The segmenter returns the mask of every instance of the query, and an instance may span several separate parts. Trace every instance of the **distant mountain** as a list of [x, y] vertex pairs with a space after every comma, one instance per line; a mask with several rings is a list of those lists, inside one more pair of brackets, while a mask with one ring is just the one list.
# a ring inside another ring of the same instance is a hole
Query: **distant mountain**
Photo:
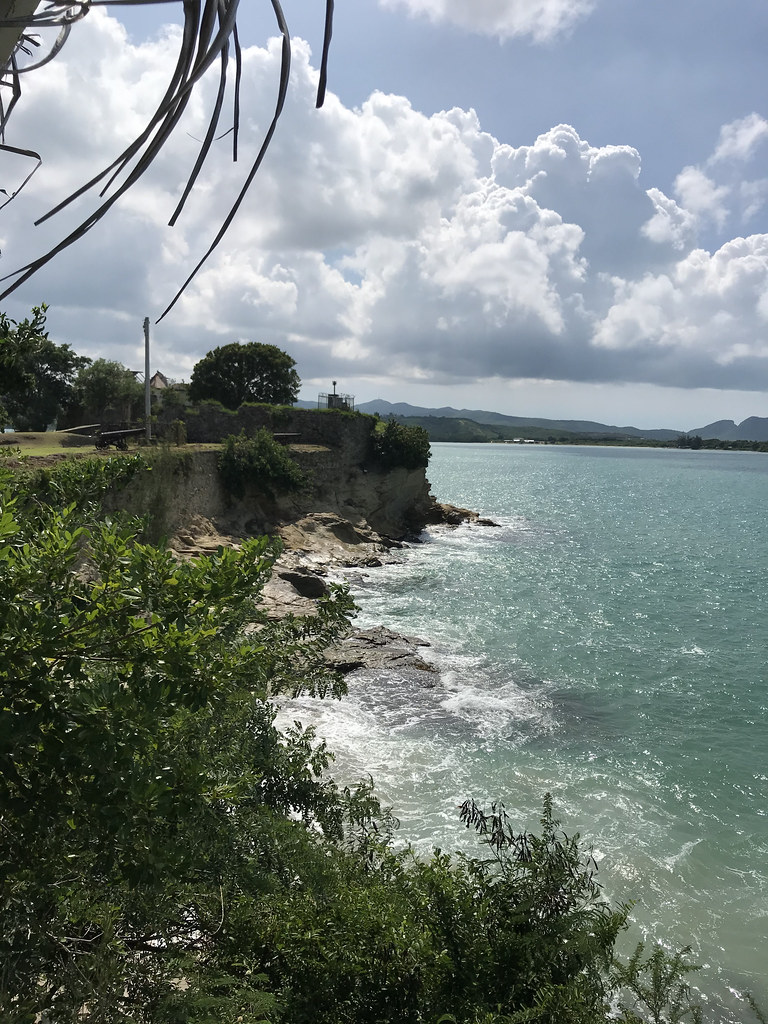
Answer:
[[[683, 431], [664, 428], [642, 429], [631, 426], [608, 425], [594, 421], [570, 420], [556, 420], [541, 418], [517, 417], [486, 410], [457, 410], [451, 407], [431, 408], [414, 406], [408, 403], [392, 403], [379, 399], [357, 405], [359, 411], [383, 416], [424, 417], [470, 421], [479, 424], [519, 430], [522, 436], [527, 431], [536, 431], [538, 437], [539, 430], [566, 431], [571, 433], [653, 439], [661, 441], [675, 440]], [[716, 439], [727, 441], [768, 441], [768, 417], [749, 417], [737, 425], [733, 420], [721, 420], [684, 432], [690, 435], [699, 435], [703, 440]], [[317, 402], [300, 400], [295, 404], [304, 408], [317, 408]], [[442, 432], [447, 429], [432, 423], [433, 433]]]
[[729, 440], [733, 439], [738, 428], [734, 421], [730, 420], [720, 420], [709, 424], [704, 427], [694, 429], [689, 433], [702, 437], [702, 439], [712, 439]]
[[706, 426], [689, 431], [689, 434], [701, 436], [705, 440], [715, 438], [726, 441], [744, 440], [749, 441], [768, 441], [768, 417], [749, 417], [737, 425], [733, 420], [722, 420], [711, 423]]
[[387, 416], [458, 418], [478, 423], [519, 429], [532, 428], [567, 431], [573, 433], [581, 433], [614, 436], [640, 437], [663, 441], [676, 439], [680, 434], [680, 430], [658, 429], [641, 430], [632, 426], [620, 427], [592, 421], [570, 420], [555, 420], [540, 418], [516, 417], [485, 410], [458, 410], [448, 407], [434, 409], [413, 406], [407, 403], [390, 403], [380, 399], [357, 405], [359, 411]]

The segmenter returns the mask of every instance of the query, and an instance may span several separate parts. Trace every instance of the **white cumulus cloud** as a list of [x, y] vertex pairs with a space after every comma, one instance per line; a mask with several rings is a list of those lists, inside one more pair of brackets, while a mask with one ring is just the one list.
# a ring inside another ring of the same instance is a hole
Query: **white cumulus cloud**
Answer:
[[711, 161], [737, 160], [742, 161], [749, 159], [760, 143], [768, 140], [768, 121], [758, 114], [754, 113], [725, 125], [721, 128], [719, 140]]
[[518, 36], [528, 36], [538, 42], [547, 41], [571, 28], [577, 21], [586, 16], [594, 9], [597, 0], [471, 0], [379, 0], [382, 6], [404, 8], [413, 15], [426, 16], [434, 22], [445, 21], [475, 32], [506, 38]]
[[675, 191], [683, 208], [696, 216], [710, 218], [719, 226], [723, 225], [728, 215], [727, 199], [731, 189], [726, 185], [719, 185], [700, 168], [693, 166], [688, 166], [679, 173], [675, 182]]
[[[768, 235], [731, 238], [710, 254], [696, 240], [702, 221], [728, 226], [729, 205], [760, 205], [766, 193], [757, 180], [747, 192], [716, 175], [724, 160], [680, 172], [674, 198], [642, 182], [641, 154], [628, 144], [594, 145], [565, 123], [518, 147], [487, 134], [475, 112], [452, 108], [426, 117], [401, 96], [376, 93], [352, 110], [331, 93], [323, 110], [313, 109], [317, 74], [307, 44], [295, 39], [292, 84], [282, 123], [251, 191], [227, 237], [171, 314], [154, 332], [157, 368], [183, 378], [208, 349], [231, 339], [271, 341], [292, 352], [303, 379], [392, 380], [444, 383], [490, 379], [653, 383], [686, 387], [768, 387]], [[142, 318], [159, 314], [213, 235], [259, 146], [271, 114], [279, 65], [278, 45], [244, 49], [241, 162], [231, 164], [228, 139], [220, 140], [176, 227], [166, 227], [206, 127], [206, 107], [216, 91], [212, 80], [190, 106], [185, 123], [141, 182], [89, 235], [20, 289], [5, 306], [10, 316], [23, 316], [34, 302], [49, 301], [51, 334], [86, 355], [114, 357], [133, 367], [141, 365]], [[45, 167], [0, 216], [4, 267], [9, 272], [59, 239], [96, 201], [85, 197], [60, 218], [33, 229], [35, 217], [115, 156], [153, 111], [178, 45], [177, 32], [131, 48], [116, 21], [94, 9], [56, 62], [31, 76], [6, 141], [41, 150]], [[516, 4], [478, 4], [479, 18], [513, 16]], [[730, 148], [751, 153], [746, 141]], [[735, 129], [724, 138], [747, 137]]]
[[615, 301], [595, 331], [594, 344], [616, 350], [634, 350], [663, 349], [678, 361], [690, 360], [690, 373], [698, 375], [709, 365], [731, 368], [731, 372], [748, 372], [757, 367], [764, 367], [768, 352], [768, 235], [758, 235], [731, 241], [712, 254], [700, 249], [695, 249], [663, 275], [648, 275], [637, 281], [615, 280]]

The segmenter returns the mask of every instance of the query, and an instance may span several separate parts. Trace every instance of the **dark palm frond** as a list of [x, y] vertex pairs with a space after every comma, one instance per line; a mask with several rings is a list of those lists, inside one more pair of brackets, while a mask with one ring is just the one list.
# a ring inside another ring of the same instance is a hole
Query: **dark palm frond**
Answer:
[[[0, 52], [0, 87], [10, 88], [12, 92], [12, 101], [5, 110], [0, 104], [0, 139], [3, 139], [9, 117], [21, 94], [20, 76], [39, 69], [50, 61], [60, 52], [70, 33], [72, 25], [86, 15], [89, 5], [89, 0], [78, 2], [71, 0], [47, 0], [36, 5], [30, 0], [31, 9], [25, 17], [0, 17], [0, 30], [4, 30], [7, 51]], [[41, 44], [34, 29], [59, 27], [59, 32], [49, 51], [33, 63], [19, 65], [18, 54], [32, 55], [32, 47], [38, 48]]]
[[[233, 125], [223, 134], [233, 133], [233, 160], [237, 161], [240, 115], [241, 51], [236, 22], [239, 0], [84, 0], [74, 3], [63, 0], [47, 0], [31, 19], [0, 19], [0, 29], [19, 26], [27, 30], [17, 44], [17, 49], [32, 27], [60, 25], [61, 31], [52, 51], [27, 71], [48, 62], [61, 49], [73, 21], [78, 20], [93, 6], [180, 2], [183, 8], [184, 20], [179, 56], [165, 92], [146, 128], [116, 159], [37, 221], [41, 224], [98, 185], [102, 203], [65, 238], [45, 254], [0, 280], [15, 279], [0, 295], [2, 300], [64, 250], [82, 238], [140, 178], [151, 164], [179, 123], [195, 87], [217, 59], [220, 64], [218, 91], [206, 133], [178, 204], [170, 219], [171, 226], [178, 219], [215, 139], [224, 101], [231, 44], [234, 50], [235, 70]], [[290, 39], [286, 22], [279, 0], [270, 0], [283, 41], [277, 100], [273, 117], [257, 156], [233, 205], [213, 241], [159, 319], [167, 314], [221, 241], [237, 213], [270, 144], [287, 95], [291, 56]], [[326, 90], [328, 54], [332, 32], [333, 0], [326, 0], [325, 27], [317, 106], [322, 105]], [[0, 122], [1, 132], [19, 95], [15, 51], [4, 67], [0, 66], [1, 85], [10, 74], [14, 98]]]
[[229, 39], [220, 52], [221, 65], [217, 95], [207, 131], [196, 161], [187, 181], [180, 200], [169, 222], [170, 226], [174, 225], [180, 214], [193, 187], [214, 140], [220, 116], [224, 101], [229, 57]]
[[35, 160], [35, 164], [15, 191], [9, 194], [5, 189], [0, 188], [0, 192], [6, 195], [6, 199], [0, 203], [0, 210], [10, 202], [21, 190], [28, 182], [42, 163], [42, 158], [39, 153], [34, 151], [11, 146], [4, 144], [0, 144], [0, 151]]
[[223, 238], [236, 215], [261, 164], [273, 136], [284, 105], [289, 81], [291, 56], [290, 39], [288, 30], [279, 0], [271, 0], [282, 38], [281, 70], [277, 101], [274, 114], [256, 159], [230, 211], [210, 246], [156, 322], [159, 323], [170, 311]]
[[323, 106], [327, 85], [327, 72], [329, 51], [332, 35], [332, 31], [334, 7], [334, 0], [326, 0], [326, 8], [323, 45], [320, 71], [316, 103], [316, 107], [319, 108]]
[[23, 31], [27, 32], [31, 29], [50, 27], [60, 27], [81, 19], [92, 5], [93, 0], [44, 0], [36, 5], [36, 9], [27, 16], [3, 17], [0, 23], [3, 28], [18, 28]]
[[233, 125], [232, 129], [233, 139], [233, 162], [237, 162], [238, 158], [239, 124], [240, 126], [240, 93], [242, 74], [242, 54], [237, 27], [236, 25], [233, 34], [233, 42], [234, 46], [236, 67], [233, 104]]
[[7, 107], [4, 102], [0, 91], [0, 140], [4, 140], [5, 134], [5, 127], [12, 111], [21, 96], [21, 88], [18, 69], [14, 52], [11, 57], [6, 68], [0, 73], [0, 87], [11, 88], [11, 99]]

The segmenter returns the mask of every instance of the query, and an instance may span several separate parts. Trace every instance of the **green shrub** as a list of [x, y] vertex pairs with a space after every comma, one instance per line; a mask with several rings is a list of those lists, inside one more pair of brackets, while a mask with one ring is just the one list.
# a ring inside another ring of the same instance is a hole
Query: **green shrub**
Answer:
[[187, 433], [185, 421], [181, 419], [174, 419], [170, 425], [170, 439], [175, 445], [180, 446], [187, 444]]
[[51, 467], [32, 469], [14, 482], [14, 489], [24, 493], [27, 501], [36, 504], [43, 502], [63, 508], [70, 503], [82, 507], [100, 507], [101, 501], [110, 490], [122, 488], [139, 473], [148, 471], [147, 462], [139, 455], [116, 455], [105, 458], [97, 457], [64, 460]]
[[230, 435], [224, 440], [219, 458], [219, 472], [226, 488], [234, 497], [243, 498], [247, 484], [253, 484], [273, 497], [276, 492], [289, 492], [301, 490], [306, 484], [306, 478], [297, 463], [291, 458], [286, 449], [276, 442], [268, 430], [259, 428], [250, 438], [243, 432], [239, 435]]
[[372, 438], [373, 455], [376, 462], [384, 468], [402, 467], [408, 469], [425, 468], [428, 464], [430, 454], [429, 435], [422, 427], [405, 425], [392, 418], [384, 423], [378, 423]]

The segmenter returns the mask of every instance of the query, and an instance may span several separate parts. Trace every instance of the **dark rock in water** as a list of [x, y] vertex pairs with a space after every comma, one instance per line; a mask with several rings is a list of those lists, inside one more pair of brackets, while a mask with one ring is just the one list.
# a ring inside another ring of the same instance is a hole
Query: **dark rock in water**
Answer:
[[449, 504], [435, 502], [428, 512], [426, 518], [426, 525], [440, 525], [457, 526], [467, 522], [472, 525], [478, 525], [498, 528], [499, 524], [487, 518], [481, 518], [477, 512], [461, 507], [454, 506]]
[[304, 569], [298, 569], [292, 570], [286, 569], [278, 571], [277, 575], [291, 585], [302, 597], [316, 599], [326, 596], [329, 592], [329, 588], [323, 579], [317, 573]]
[[387, 549], [401, 549], [407, 546], [406, 541], [385, 537], [381, 537], [382, 545]]
[[340, 642], [328, 649], [325, 657], [336, 670], [345, 674], [358, 669], [383, 670], [390, 669], [413, 669], [432, 674], [438, 670], [423, 660], [417, 653], [420, 647], [431, 646], [421, 638], [407, 637], [383, 627], [375, 627], [370, 629], [352, 632]]
[[429, 511], [427, 517], [427, 525], [442, 525], [457, 526], [465, 522], [472, 524], [487, 526], [496, 526], [500, 525], [486, 518], [481, 518], [477, 512], [465, 508], [443, 503], [435, 503]]
[[466, 521], [478, 518], [478, 514], [470, 510], [443, 503], [435, 503], [429, 511], [427, 518], [427, 523], [433, 525], [438, 525], [442, 524], [451, 525], [458, 525]]

